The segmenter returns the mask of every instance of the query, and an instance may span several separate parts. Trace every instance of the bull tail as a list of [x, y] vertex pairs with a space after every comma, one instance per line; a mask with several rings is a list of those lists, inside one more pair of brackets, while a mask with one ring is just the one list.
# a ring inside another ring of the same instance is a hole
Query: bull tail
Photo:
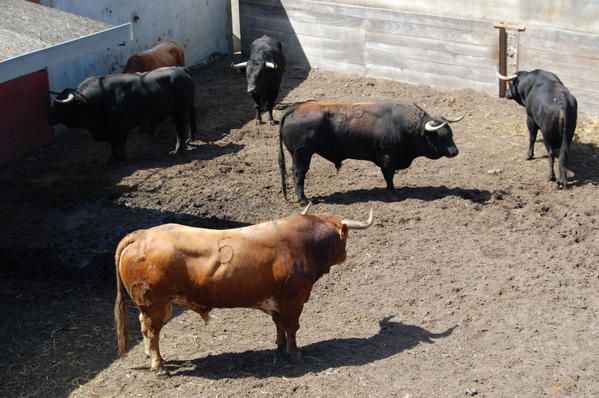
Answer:
[[281, 182], [282, 190], [285, 200], [287, 200], [286, 173], [286, 169], [284, 152], [283, 145], [282, 133], [284, 126], [286, 118], [294, 112], [296, 108], [301, 103], [297, 103], [287, 108], [286, 108], [281, 116], [279, 127], [279, 158], [278, 160], [281, 177]]
[[566, 118], [565, 105], [562, 103], [560, 103], [559, 124], [559, 130], [562, 135], [562, 139], [559, 158], [560, 160], [560, 169], [562, 161], [564, 162], [563, 164], [564, 168], [562, 171], [564, 174], [564, 188], [566, 188], [567, 175], [568, 171], [568, 160], [569, 142], [569, 138], [567, 132], [567, 122]]
[[124, 298], [126, 292], [120, 276], [120, 258], [123, 251], [126, 247], [135, 241], [135, 238], [133, 234], [128, 234], [118, 245], [115, 255], [116, 281], [116, 296], [114, 310], [115, 322], [118, 345], [118, 349], [119, 355], [123, 355], [127, 351], [128, 339], [127, 316], [127, 310]]

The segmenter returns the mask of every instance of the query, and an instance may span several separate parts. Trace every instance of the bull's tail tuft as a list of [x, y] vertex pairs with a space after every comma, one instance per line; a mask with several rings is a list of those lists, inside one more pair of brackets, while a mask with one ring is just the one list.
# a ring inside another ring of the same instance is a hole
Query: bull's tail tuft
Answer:
[[114, 309], [115, 323], [118, 345], [118, 351], [119, 355], [126, 354], [128, 342], [127, 311], [126, 305], [124, 298], [126, 292], [121, 280], [120, 271], [120, 258], [123, 251], [126, 247], [135, 241], [133, 234], [129, 234], [123, 239], [122, 239], [117, 248], [115, 255], [116, 281], [116, 296]]

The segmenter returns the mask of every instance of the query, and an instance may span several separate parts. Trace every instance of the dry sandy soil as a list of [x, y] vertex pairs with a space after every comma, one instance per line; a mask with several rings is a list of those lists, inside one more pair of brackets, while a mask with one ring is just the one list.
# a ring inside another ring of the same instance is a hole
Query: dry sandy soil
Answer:
[[599, 122], [582, 116], [571, 154], [571, 189], [559, 191], [546, 178], [547, 162], [542, 144], [538, 142], [535, 160], [525, 161], [527, 138], [524, 110], [513, 103], [468, 90], [443, 92], [427, 87], [346, 76], [317, 70], [309, 72], [291, 71], [285, 76], [282, 102], [293, 102], [313, 98], [340, 101], [415, 101], [433, 114], [467, 116], [453, 128], [460, 155], [454, 159], [416, 160], [409, 169], [395, 174], [396, 195], [386, 194], [381, 173], [371, 162], [347, 161], [337, 175], [333, 165], [316, 156], [307, 178], [306, 193], [318, 201], [311, 211], [363, 218], [374, 207], [377, 222], [370, 230], [352, 232], [348, 245], [348, 260], [318, 282], [304, 310], [298, 337], [306, 363], [294, 366], [275, 354], [275, 329], [269, 316], [255, 310], [216, 310], [207, 326], [195, 313], [178, 311], [162, 332], [161, 348], [172, 376], [161, 379], [151, 372], [140, 343], [136, 309], [130, 308], [130, 332], [136, 339], [128, 355], [117, 360], [112, 313], [115, 292], [113, 254], [117, 241], [131, 230], [172, 221], [203, 227], [224, 228], [250, 224], [299, 212], [300, 206], [281, 197], [277, 165], [278, 127], [253, 125], [253, 106], [244, 89], [244, 77], [227, 68], [229, 58], [195, 71], [200, 139], [187, 155], [173, 159], [167, 153], [175, 143], [172, 124], [164, 123], [155, 137], [133, 131], [128, 145], [129, 163], [108, 169], [109, 145], [94, 142], [88, 133], [66, 129], [52, 145], [0, 169], [0, 254], [2, 259], [0, 351], [0, 396], [86, 397], [305, 396], [492, 397], [599, 396], [599, 271], [599, 203]]

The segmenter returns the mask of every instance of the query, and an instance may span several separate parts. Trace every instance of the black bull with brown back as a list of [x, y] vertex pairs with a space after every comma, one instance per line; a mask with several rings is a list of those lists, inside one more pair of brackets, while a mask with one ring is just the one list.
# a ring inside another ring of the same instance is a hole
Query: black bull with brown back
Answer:
[[286, 199], [284, 144], [292, 156], [296, 195], [299, 201], [307, 201], [304, 191], [304, 181], [313, 155], [317, 154], [332, 162], [339, 169], [344, 159], [368, 160], [380, 167], [389, 190], [394, 190], [393, 178], [396, 170], [408, 168], [415, 158], [423, 156], [430, 159], [437, 159], [444, 156], [451, 158], [457, 156], [459, 150], [454, 142], [450, 123], [460, 121], [463, 117], [452, 119], [440, 116], [433, 117], [415, 104], [408, 104], [384, 102], [376, 103], [327, 103], [315, 101], [310, 101], [290, 106], [281, 117], [279, 163], [283, 193]]

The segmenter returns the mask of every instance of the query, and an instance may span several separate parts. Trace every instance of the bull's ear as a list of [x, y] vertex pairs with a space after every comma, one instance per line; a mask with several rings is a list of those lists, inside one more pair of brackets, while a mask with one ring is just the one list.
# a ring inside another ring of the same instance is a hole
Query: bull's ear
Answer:
[[346, 240], [348, 235], [348, 228], [346, 224], [340, 223], [339, 227], [338, 228], [338, 233], [341, 240]]

